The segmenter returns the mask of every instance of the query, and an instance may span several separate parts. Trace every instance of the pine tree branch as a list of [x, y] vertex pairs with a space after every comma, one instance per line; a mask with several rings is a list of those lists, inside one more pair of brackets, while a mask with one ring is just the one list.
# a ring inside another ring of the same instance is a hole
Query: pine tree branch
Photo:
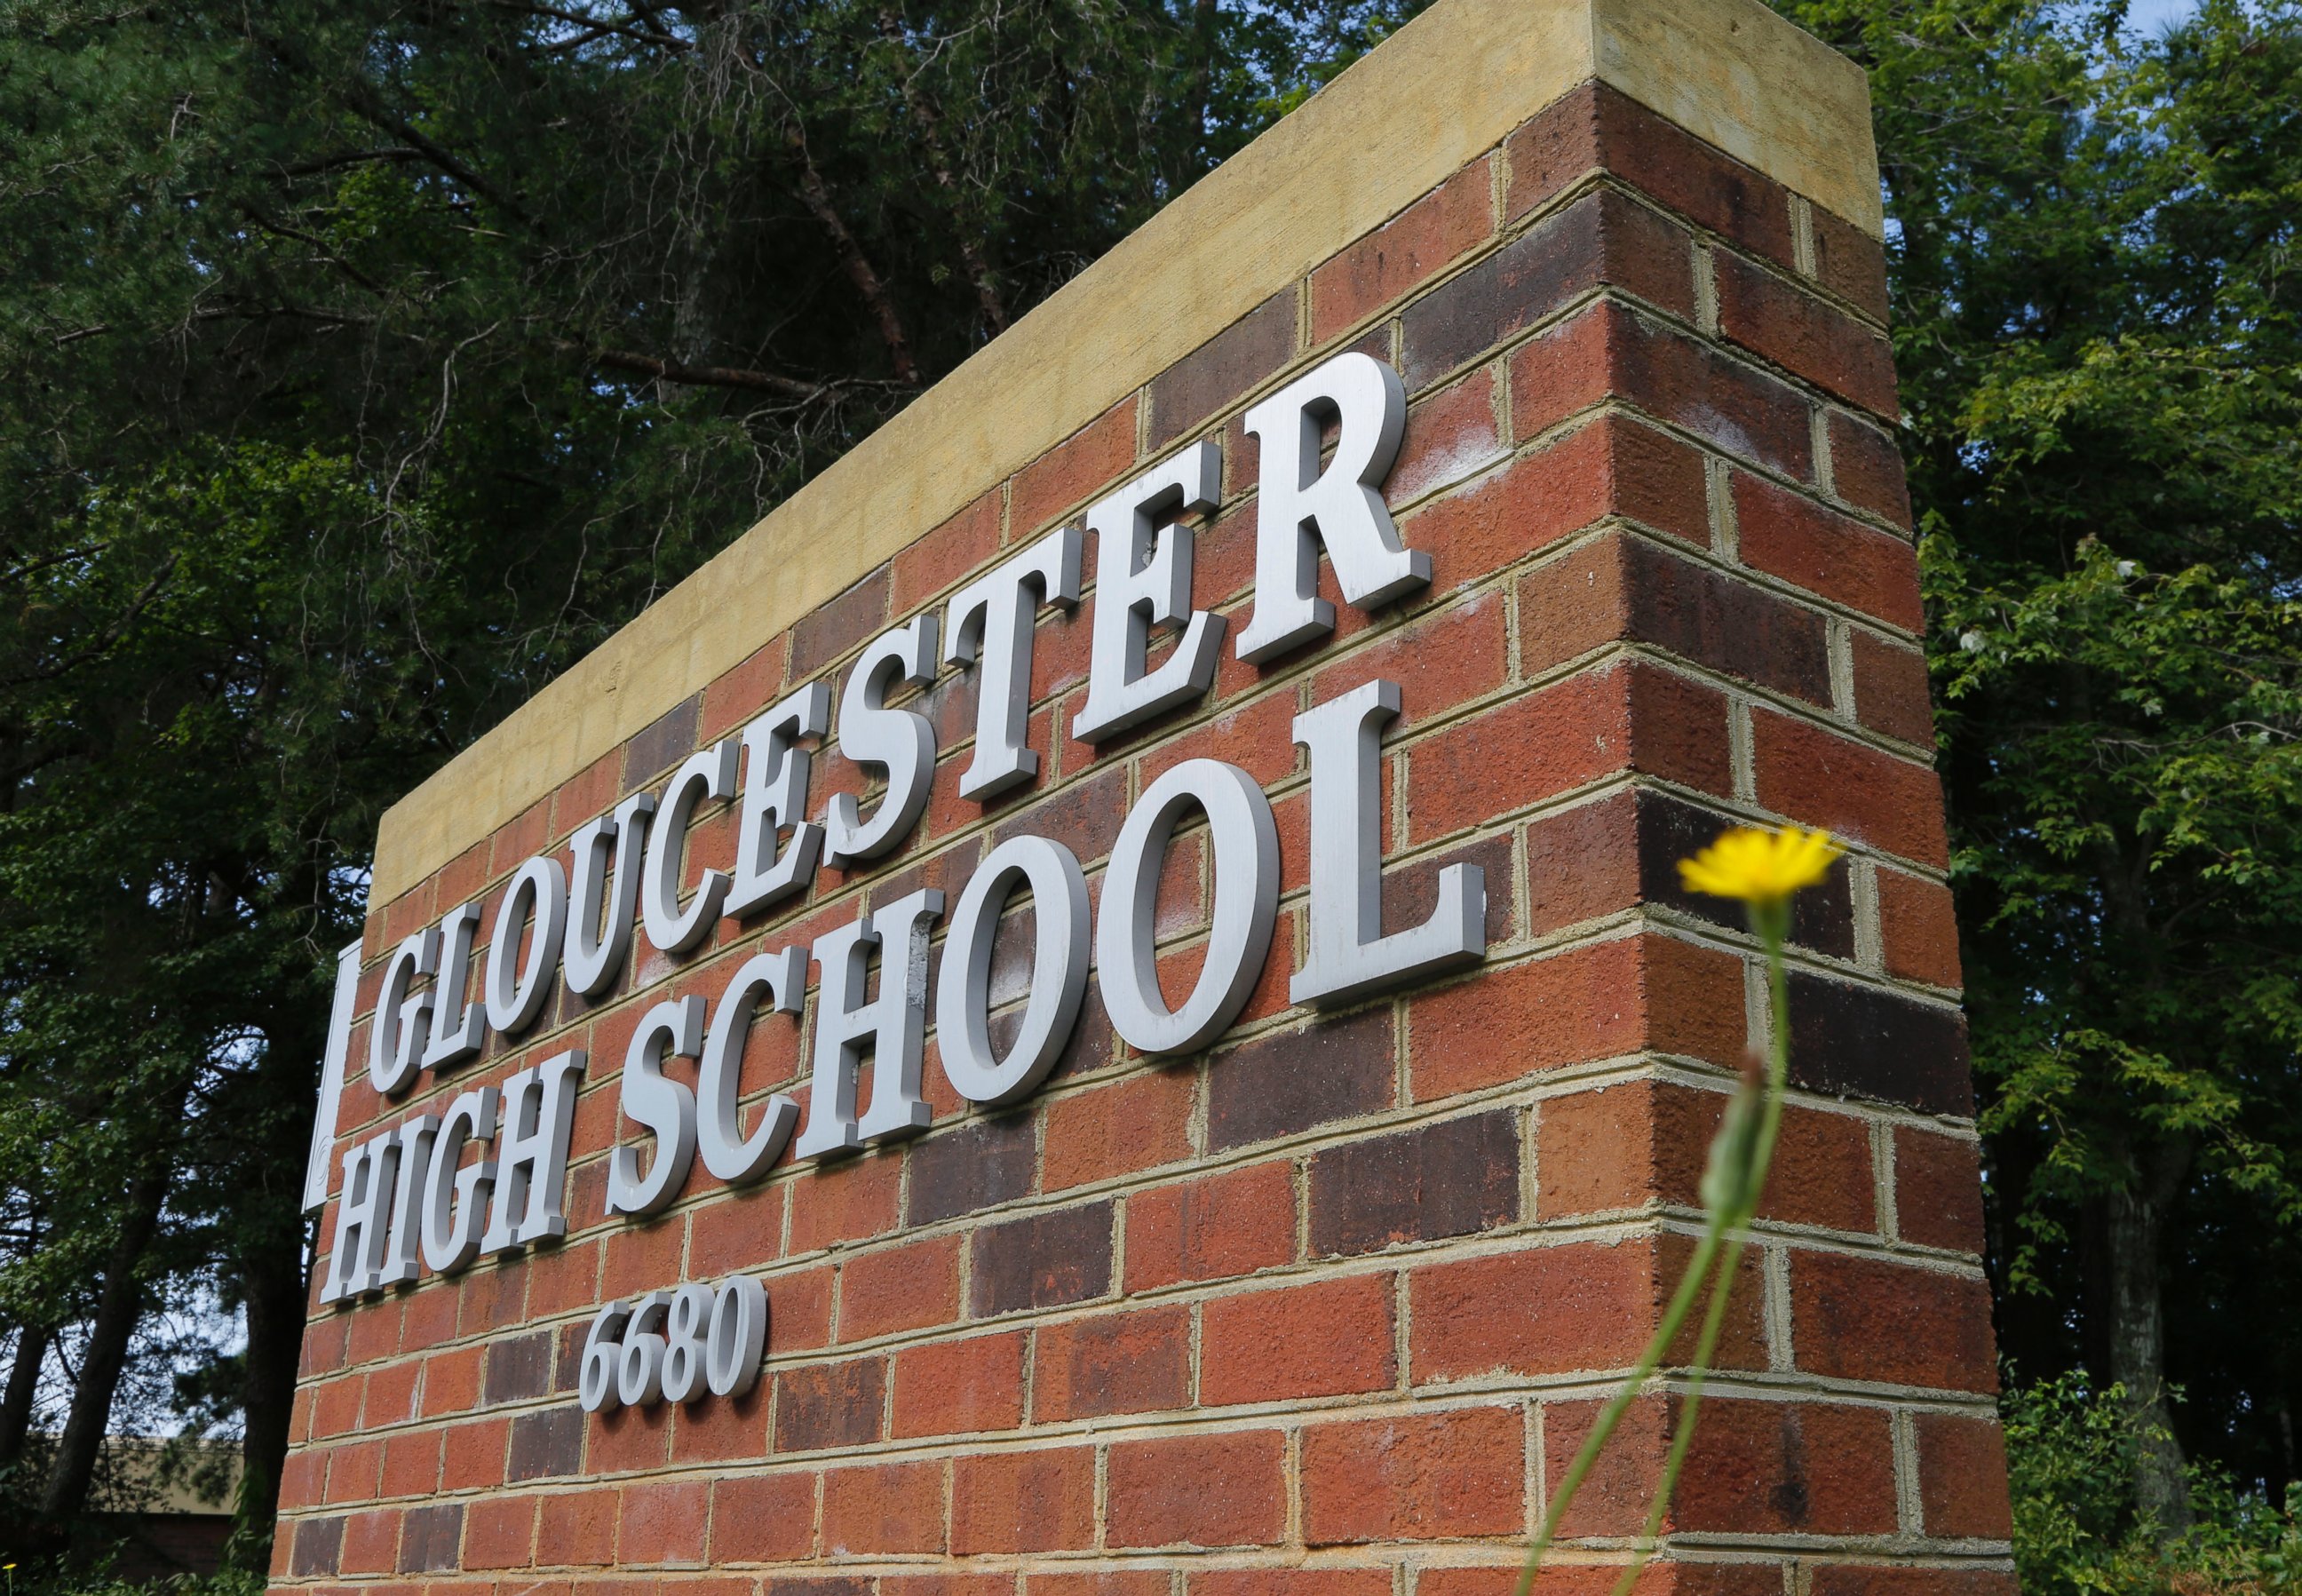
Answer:
[[786, 131], [786, 142], [798, 159], [802, 196], [811, 211], [830, 237], [846, 274], [877, 320], [896, 377], [902, 383], [916, 385], [920, 373], [901, 316], [879, 276], [833, 205], [828, 190], [808, 154], [803, 137], [795, 126]]

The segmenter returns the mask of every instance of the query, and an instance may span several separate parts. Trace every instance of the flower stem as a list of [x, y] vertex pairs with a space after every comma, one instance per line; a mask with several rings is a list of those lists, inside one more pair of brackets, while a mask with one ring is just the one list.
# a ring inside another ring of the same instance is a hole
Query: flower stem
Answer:
[[1727, 1163], [1707, 1172], [1704, 1184], [1708, 1212], [1706, 1228], [1641, 1359], [1609, 1402], [1573, 1460], [1545, 1513], [1516, 1588], [1516, 1596], [1528, 1596], [1543, 1559], [1575, 1496], [1630, 1405], [1659, 1369], [1707, 1281], [1710, 1287], [1669, 1452], [1637, 1545], [1611, 1596], [1625, 1596], [1657, 1548], [1659, 1533], [1693, 1439], [1703, 1387], [1716, 1349], [1745, 1241], [1744, 1233], [1758, 1207], [1778, 1137], [1787, 1079], [1788, 1009], [1783, 949], [1790, 920], [1786, 898], [1752, 903], [1751, 923], [1765, 946], [1770, 1021], [1768, 1066], [1758, 1106], [1759, 1120], [1743, 1155], [1731, 1144], [1735, 1105], [1713, 1150], [1726, 1149]]

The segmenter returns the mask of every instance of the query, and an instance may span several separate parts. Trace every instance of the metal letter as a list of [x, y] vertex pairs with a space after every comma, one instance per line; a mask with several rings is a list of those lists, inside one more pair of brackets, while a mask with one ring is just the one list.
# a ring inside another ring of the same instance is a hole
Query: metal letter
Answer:
[[427, 928], [408, 937], [395, 949], [387, 964], [371, 1027], [370, 1083], [379, 1093], [396, 1093], [411, 1083], [420, 1062], [419, 1045], [434, 998], [431, 989], [410, 995], [407, 989], [415, 979], [434, 971], [438, 937], [437, 928]]
[[724, 870], [706, 869], [685, 910], [679, 903], [679, 885], [690, 819], [696, 804], [705, 796], [724, 801], [735, 796], [739, 742], [732, 736], [691, 756], [674, 774], [657, 809], [648, 840], [643, 911], [646, 937], [658, 950], [676, 954], [703, 940], [717, 920], [731, 879]]
[[[1146, 1054], [1196, 1050], [1221, 1035], [1245, 1004], [1263, 968], [1275, 923], [1280, 875], [1276, 829], [1268, 801], [1248, 773], [1229, 763], [1197, 758], [1173, 767], [1147, 788], [1123, 823], [1105, 871], [1096, 936], [1097, 962], [1105, 1007], [1117, 1035]], [[1214, 886], [1211, 929], [1197, 983], [1180, 1010], [1169, 1011], [1158, 984], [1155, 949], [1155, 903], [1164, 859], [1176, 823], [1195, 804], [1208, 815]]]
[[[615, 982], [629, 945], [640, 885], [641, 851], [656, 802], [652, 794], [642, 793], [626, 799], [611, 814], [593, 819], [577, 831], [571, 843], [574, 866], [571, 910], [563, 962], [567, 985], [578, 996], [596, 999]], [[603, 906], [612, 849], [613, 900]]]
[[[568, 895], [566, 873], [556, 858], [539, 855], [525, 861], [507, 886], [491, 931], [484, 981], [487, 1023], [500, 1035], [510, 1036], [532, 1022], [546, 1004], [551, 987], [548, 977], [560, 955], [567, 917]], [[519, 958], [523, 924], [532, 912], [535, 928], [524, 961]]]
[[1439, 872], [1437, 906], [1421, 926], [1382, 936], [1379, 783], [1381, 730], [1400, 713], [1402, 699], [1398, 683], [1372, 681], [1295, 718], [1293, 740], [1308, 751], [1310, 774], [1308, 950], [1304, 967], [1290, 980], [1290, 1002], [1331, 1005], [1423, 975], [1478, 961], [1485, 952], [1483, 869], [1477, 865], [1449, 864]]
[[742, 1136], [738, 1102], [741, 1068], [747, 1036], [763, 994], [771, 1011], [798, 1016], [802, 1010], [807, 970], [807, 949], [793, 947], [753, 957], [738, 969], [720, 997], [702, 1053], [698, 1083], [700, 1148], [705, 1166], [711, 1174], [732, 1186], [762, 1175], [784, 1150], [799, 1117], [798, 1103], [786, 1093], [773, 1094], [766, 1104], [760, 1123], [748, 1139]]
[[1070, 609], [1079, 601], [1082, 575], [1083, 533], [1074, 525], [1053, 533], [953, 596], [946, 609], [945, 660], [954, 665], [979, 658], [975, 751], [958, 788], [962, 796], [982, 802], [1030, 779], [1038, 771], [1038, 755], [1026, 745], [1030, 693], [1032, 650], [1038, 607], [1046, 604]]
[[441, 1121], [437, 1115], [424, 1113], [403, 1122], [394, 1133], [398, 1143], [397, 1168], [386, 1248], [377, 1283], [385, 1287], [416, 1281], [420, 1272], [421, 1208]]
[[692, 995], [655, 1004], [642, 1020], [629, 1044], [621, 1078], [621, 1114], [653, 1133], [657, 1147], [644, 1178], [640, 1174], [638, 1148], [618, 1144], [611, 1153], [604, 1205], [609, 1214], [650, 1214], [669, 1205], [685, 1184], [696, 1143], [696, 1104], [687, 1085], [663, 1073], [664, 1062], [672, 1054], [691, 1057], [702, 1050], [706, 1006], [702, 997]]
[[[1071, 729], [1075, 738], [1101, 740], [1206, 692], [1213, 679], [1224, 618], [1191, 608], [1193, 544], [1185, 530], [1172, 525], [1153, 528], [1155, 515], [1213, 508], [1220, 500], [1220, 452], [1213, 442], [1202, 440], [1092, 507], [1087, 519], [1099, 539], [1088, 692]], [[1145, 670], [1149, 629], [1152, 625], [1185, 625], [1185, 632], [1168, 658], [1147, 674]]]
[[357, 941], [339, 951], [335, 987], [305, 1180], [302, 1208], [307, 1214], [322, 1208], [325, 1204], [341, 1096], [347, 1069], [350, 1033], [357, 995], [362, 944]]
[[433, 1145], [423, 1195], [421, 1252], [424, 1264], [443, 1274], [461, 1271], [479, 1255], [482, 1231], [498, 1165], [485, 1157], [469, 1166], [458, 1167], [466, 1141], [491, 1141], [497, 1128], [500, 1093], [491, 1086], [463, 1093], [454, 1100], [441, 1121]]
[[435, 1070], [478, 1053], [484, 1035], [482, 1006], [467, 1001], [472, 946], [480, 919], [480, 905], [475, 902], [463, 904], [441, 920], [428, 1043], [423, 1052], [422, 1067]]
[[847, 794], [834, 795], [826, 821], [826, 859], [842, 869], [895, 847], [926, 809], [937, 751], [934, 727], [927, 716], [915, 709], [886, 707], [885, 698], [900, 684], [925, 687], [934, 680], [937, 617], [930, 612], [879, 637], [866, 648], [851, 670], [843, 689], [838, 713], [839, 752], [857, 766], [877, 765], [887, 769], [887, 787], [870, 821], [861, 820], [857, 797]]
[[[1070, 850], [1049, 839], [1028, 835], [1012, 837], [991, 851], [970, 878], [953, 913], [937, 986], [937, 1020], [942, 1067], [954, 1088], [968, 1101], [994, 1105], [1017, 1101], [1046, 1076], [1072, 1033], [1084, 995], [1089, 950], [1088, 899], [1081, 868]], [[996, 1058], [987, 1026], [993, 944], [1003, 908], [1018, 881], [1029, 888], [1036, 940], [1026, 1006], [1016, 1037], [1005, 1060]]]
[[[1235, 641], [1236, 656], [1249, 662], [1271, 659], [1332, 629], [1333, 608], [1316, 595], [1318, 544], [1323, 543], [1344, 597], [1362, 609], [1373, 608], [1428, 584], [1432, 568], [1428, 553], [1405, 549], [1378, 486], [1396, 458], [1407, 413], [1404, 385], [1392, 367], [1361, 352], [1340, 354], [1247, 411], [1243, 426], [1260, 440], [1256, 588], [1250, 618]], [[1320, 462], [1323, 423], [1331, 416], [1340, 423], [1336, 451], [1323, 473]]]
[[[821, 737], [828, 729], [831, 694], [820, 682], [810, 684], [748, 724], [741, 736], [745, 757], [737, 850], [733, 878], [721, 912], [741, 918], [805, 888], [814, 875], [823, 840], [823, 827], [805, 819], [812, 755], [796, 743], [802, 736]], [[787, 825], [792, 830], [791, 841], [777, 853], [777, 833]]]
[[565, 1234], [562, 1197], [577, 1082], [586, 1065], [586, 1053], [577, 1048], [515, 1074], [503, 1087], [503, 1119], [497, 1147], [497, 1171], [488, 1227], [482, 1239], [482, 1252], [491, 1254]]
[[[928, 1126], [932, 1114], [920, 1094], [927, 990], [928, 946], [931, 923], [943, 911], [943, 894], [932, 888], [914, 892], [816, 939], [812, 951], [820, 969], [811, 1070], [813, 1082], [806, 1125], [794, 1151], [796, 1158], [818, 1157], [858, 1149], [865, 1140], [911, 1134]], [[854, 1108], [861, 1053], [867, 1041], [872, 1053], [873, 1088], [869, 1117], [859, 1124]], [[863, 998], [870, 952], [876, 945], [881, 952], [878, 995], [866, 1003]]]
[[387, 1239], [388, 1207], [393, 1192], [399, 1148], [395, 1132], [386, 1131], [344, 1152], [343, 1176], [328, 1275], [321, 1296], [324, 1304], [379, 1289]]

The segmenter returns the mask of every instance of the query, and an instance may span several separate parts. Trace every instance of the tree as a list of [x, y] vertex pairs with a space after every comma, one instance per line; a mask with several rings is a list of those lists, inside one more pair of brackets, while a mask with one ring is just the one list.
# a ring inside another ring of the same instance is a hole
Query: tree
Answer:
[[[646, 0], [292, 0], [257, 8], [178, 0], [124, 11], [71, 0], [20, 0], [0, 21], [0, 1207], [22, 1243], [0, 1250], [0, 1313], [28, 1391], [39, 1367], [71, 1375], [53, 1463], [5, 1475], [12, 1501], [54, 1525], [80, 1509], [143, 1324], [162, 1304], [202, 1302], [245, 1324], [246, 1349], [187, 1378], [186, 1409], [239, 1424], [250, 1476], [248, 1525], [268, 1527], [307, 1301], [299, 1183], [332, 952], [357, 932], [374, 821], [391, 801], [1164, 203], [1407, 10], [1367, 0], [742, 0], [692, 6]], [[13, 1378], [0, 1407], [0, 1466], [18, 1410]]]
[[2083, 1362], [2130, 1394], [2146, 1439], [2133, 1464], [2134, 1505], [2170, 1532], [2188, 1522], [2181, 1436], [2274, 1486], [2294, 1474], [2289, 1427], [2298, 1338], [2277, 1293], [2296, 1279], [2302, 1038], [2302, 283], [2295, 271], [2297, 199], [2302, 199], [2302, 14], [2289, 0], [2206, 0], [2191, 21], [2155, 40], [2121, 29], [2122, 4], [2071, 7], [2014, 0], [1815, 0], [1786, 9], [1870, 66], [1892, 239], [1896, 345], [1922, 553], [1976, 1064], [1981, 1080], [2003, 1343], [2021, 1366], [2044, 1374]]

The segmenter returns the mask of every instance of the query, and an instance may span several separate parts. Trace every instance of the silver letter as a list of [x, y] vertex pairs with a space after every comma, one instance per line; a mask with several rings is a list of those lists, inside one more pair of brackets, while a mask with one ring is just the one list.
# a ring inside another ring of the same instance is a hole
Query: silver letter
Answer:
[[[595, 819], [578, 830], [571, 842], [574, 868], [571, 911], [563, 966], [568, 988], [583, 998], [597, 998], [613, 985], [628, 946], [638, 895], [641, 851], [656, 800], [643, 792], [626, 799], [610, 815]], [[613, 855], [613, 896], [603, 907], [610, 850]]]
[[422, 1056], [423, 1068], [436, 1069], [478, 1053], [484, 1033], [482, 1008], [466, 1001], [472, 947], [480, 916], [480, 906], [475, 901], [460, 906], [441, 920], [429, 1040]]
[[[1013, 1102], [1031, 1091], [1049, 1072], [1073, 1029], [1084, 995], [1088, 953], [1088, 903], [1083, 875], [1074, 854], [1051, 839], [1026, 835], [1012, 837], [991, 851], [969, 880], [954, 911], [937, 986], [937, 1029], [943, 1070], [962, 1097], [992, 1105]], [[1006, 1060], [995, 1058], [987, 1025], [992, 947], [1003, 906], [1019, 880], [1029, 889], [1037, 937], [1027, 1004], [1017, 1037]]]
[[605, 1202], [608, 1214], [647, 1214], [668, 1205], [684, 1184], [696, 1147], [695, 1099], [685, 1083], [663, 1075], [663, 1063], [672, 1053], [691, 1057], [700, 1051], [704, 1033], [705, 1004], [702, 997], [693, 995], [655, 1004], [642, 1020], [629, 1044], [621, 1079], [621, 1114], [653, 1133], [657, 1147], [644, 1179], [640, 1175], [638, 1149], [620, 1144], [611, 1153]]
[[[937, 889], [920, 889], [816, 939], [812, 953], [821, 967], [811, 1067], [813, 1082], [806, 1126], [794, 1149], [795, 1157], [815, 1157], [857, 1149], [864, 1140], [908, 1134], [925, 1128], [932, 1116], [920, 1095], [929, 929], [943, 908], [943, 894]], [[873, 1055], [873, 1094], [868, 1119], [858, 1124], [854, 1105], [862, 1045], [868, 1041]], [[869, 955], [874, 945], [881, 950], [878, 996], [863, 1001]]]
[[347, 1071], [350, 1030], [357, 1002], [362, 945], [357, 941], [339, 951], [334, 994], [304, 1187], [303, 1211], [308, 1214], [325, 1205], [342, 1089]]
[[[1235, 641], [1237, 657], [1252, 662], [1269, 659], [1332, 629], [1332, 607], [1316, 597], [1317, 543], [1323, 543], [1345, 598], [1363, 609], [1371, 609], [1428, 583], [1432, 566], [1428, 553], [1405, 550], [1378, 487], [1396, 458], [1407, 412], [1404, 385], [1392, 367], [1360, 352], [1340, 354], [1247, 411], [1243, 426], [1261, 441], [1256, 587], [1250, 619]], [[1323, 474], [1320, 464], [1323, 422], [1331, 415], [1339, 420], [1339, 441], [1332, 462]]]
[[1476, 865], [1449, 865], [1438, 876], [1438, 904], [1423, 925], [1386, 937], [1382, 934], [1379, 777], [1381, 729], [1401, 712], [1401, 688], [1391, 681], [1372, 681], [1304, 713], [1293, 720], [1293, 740], [1308, 751], [1310, 771], [1308, 951], [1304, 968], [1290, 979], [1290, 1002], [1333, 1004], [1409, 979], [1479, 960], [1485, 952], [1483, 869]]
[[434, 1141], [423, 1197], [422, 1254], [424, 1264], [436, 1272], [449, 1274], [467, 1266], [478, 1254], [483, 1226], [497, 1165], [486, 1157], [467, 1167], [458, 1167], [466, 1140], [488, 1141], [496, 1134], [500, 1091], [491, 1085], [459, 1095], [446, 1112]]
[[798, 1105], [788, 1094], [776, 1093], [768, 1100], [759, 1126], [748, 1140], [742, 1137], [738, 1103], [740, 1073], [747, 1034], [763, 993], [772, 1012], [799, 1015], [803, 999], [808, 954], [804, 948], [792, 947], [751, 958], [735, 972], [719, 1000], [703, 1050], [699, 1075], [700, 1147], [707, 1171], [722, 1180], [734, 1185], [762, 1174], [781, 1154], [799, 1117]]
[[419, 1042], [434, 998], [430, 989], [410, 995], [407, 989], [416, 976], [432, 974], [435, 967], [437, 928], [427, 928], [408, 937], [394, 950], [387, 965], [372, 1024], [369, 1070], [371, 1084], [379, 1093], [395, 1093], [411, 1083], [419, 1063]]
[[489, 1222], [482, 1242], [482, 1252], [491, 1254], [565, 1234], [562, 1197], [577, 1082], [585, 1067], [586, 1053], [577, 1048], [518, 1072], [503, 1085], [503, 1121], [497, 1147], [497, 1173]]
[[706, 869], [685, 911], [679, 903], [679, 885], [690, 816], [703, 796], [725, 801], [735, 796], [739, 745], [735, 738], [727, 738], [687, 759], [673, 776], [658, 807], [648, 840], [643, 913], [646, 936], [656, 948], [669, 954], [681, 952], [704, 939], [717, 920], [731, 879], [725, 871]]
[[[532, 1022], [550, 995], [549, 973], [559, 955], [567, 921], [568, 895], [566, 873], [555, 857], [539, 856], [526, 861], [507, 886], [491, 930], [484, 987], [488, 1024], [500, 1035], [510, 1035]], [[533, 913], [535, 929], [525, 960], [519, 960], [522, 924]]]
[[388, 1206], [393, 1192], [399, 1148], [395, 1132], [386, 1131], [347, 1150], [343, 1158], [343, 1179], [328, 1275], [321, 1298], [325, 1304], [378, 1289], [387, 1239]]
[[[1105, 1007], [1117, 1035], [1146, 1054], [1189, 1052], [1214, 1039], [1230, 1025], [1252, 992], [1268, 951], [1276, 916], [1280, 869], [1276, 830], [1269, 802], [1247, 772], [1227, 763], [1199, 758], [1174, 766], [1149, 785], [1127, 816], [1106, 869], [1096, 933], [1097, 962]], [[1214, 885], [1211, 929], [1198, 982], [1180, 1010], [1168, 1010], [1158, 983], [1155, 953], [1155, 897], [1164, 853], [1178, 820], [1195, 804], [1208, 814]]]
[[395, 1186], [384, 1261], [376, 1281], [379, 1285], [393, 1285], [414, 1281], [419, 1274], [420, 1204], [426, 1184], [441, 1120], [426, 1113], [403, 1122], [394, 1133], [399, 1146]]
[[[1087, 518], [1099, 538], [1088, 693], [1071, 728], [1074, 737], [1098, 741], [1206, 692], [1212, 682], [1225, 619], [1191, 608], [1192, 543], [1185, 531], [1172, 525], [1153, 529], [1155, 515], [1213, 508], [1220, 499], [1220, 454], [1214, 443], [1202, 440], [1093, 506]], [[1186, 630], [1168, 659], [1147, 675], [1144, 669], [1150, 626], [1184, 624]]]
[[953, 596], [946, 611], [945, 659], [957, 665], [979, 656], [975, 751], [958, 786], [961, 796], [982, 801], [1032, 778], [1038, 768], [1038, 755], [1026, 746], [1030, 692], [1032, 649], [1038, 609], [1042, 604], [1072, 608], [1080, 597], [1084, 533], [1075, 525], [1053, 533]]
[[[815, 872], [823, 838], [822, 826], [804, 819], [812, 753], [796, 744], [800, 736], [822, 736], [828, 728], [830, 694], [820, 682], [808, 685], [751, 722], [741, 735], [745, 758], [738, 841], [733, 880], [721, 910], [727, 916], [742, 917], [804, 888]], [[777, 853], [777, 834], [786, 825], [792, 828], [791, 842]]]
[[833, 797], [826, 824], [826, 857], [833, 866], [844, 869], [895, 847], [925, 809], [928, 798], [936, 751], [934, 727], [926, 715], [914, 709], [889, 709], [884, 700], [900, 684], [926, 687], [934, 679], [937, 617], [931, 612], [882, 635], [867, 647], [850, 671], [841, 696], [838, 718], [839, 752], [859, 766], [878, 765], [887, 769], [887, 788], [870, 821], [861, 820], [857, 797], [843, 793]]

